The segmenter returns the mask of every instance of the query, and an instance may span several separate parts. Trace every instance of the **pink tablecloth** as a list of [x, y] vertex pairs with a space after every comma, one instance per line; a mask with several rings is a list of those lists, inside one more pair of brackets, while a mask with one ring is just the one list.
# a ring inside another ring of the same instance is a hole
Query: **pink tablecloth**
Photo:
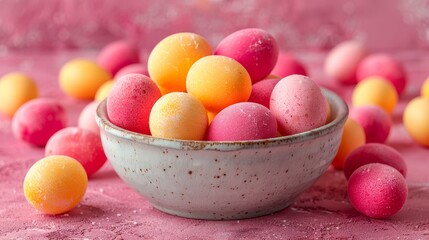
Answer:
[[[401, 123], [401, 115], [406, 102], [418, 94], [421, 83], [429, 74], [429, 61], [428, 54], [424, 52], [396, 52], [396, 56], [405, 63], [411, 82], [394, 115], [394, 127], [387, 143], [399, 150], [406, 160], [408, 167], [408, 176], [409, 194], [406, 204], [400, 212], [389, 219], [383, 220], [370, 219], [357, 213], [348, 202], [346, 191], [346, 181], [342, 172], [329, 169], [316, 184], [298, 198], [292, 206], [278, 213], [254, 219], [227, 221], [205, 221], [180, 218], [163, 213], [155, 209], [142, 197], [132, 190], [119, 178], [108, 164], [90, 179], [86, 195], [79, 206], [70, 212], [59, 216], [47, 216], [37, 212], [27, 203], [23, 195], [22, 187], [23, 179], [29, 167], [44, 155], [43, 149], [30, 146], [13, 138], [10, 128], [11, 122], [5, 116], [0, 116], [0, 239], [131, 239], [139, 237], [147, 239], [331, 239], [336, 238], [349, 239], [429, 239], [429, 149], [418, 146], [412, 142]], [[67, 60], [76, 57], [95, 58], [95, 52], [64, 51], [58, 52], [0, 52], [0, 75], [15, 70], [23, 71], [30, 75], [37, 81], [42, 96], [57, 98], [67, 110], [69, 117], [69, 126], [76, 125], [79, 112], [88, 103], [67, 98], [59, 90], [57, 78], [59, 69]], [[309, 66], [311, 76], [322, 85], [333, 89], [349, 101], [351, 88], [336, 86], [328, 82], [322, 74], [321, 66], [325, 53], [315, 52], [300, 52], [296, 54]]]

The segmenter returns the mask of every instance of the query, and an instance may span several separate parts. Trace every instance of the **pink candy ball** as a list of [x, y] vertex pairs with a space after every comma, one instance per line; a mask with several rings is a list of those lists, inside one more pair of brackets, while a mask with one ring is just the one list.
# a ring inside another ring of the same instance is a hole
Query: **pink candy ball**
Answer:
[[276, 118], [278, 123], [279, 131], [282, 135], [290, 135], [314, 129], [325, 124], [328, 113], [328, 106], [319, 86], [308, 77], [301, 75], [291, 75], [284, 78], [277, 83], [272, 92], [270, 102], [270, 109]]
[[386, 54], [374, 54], [366, 57], [358, 66], [356, 75], [358, 82], [368, 77], [373, 76], [379, 76], [384, 78], [388, 80], [393, 84], [399, 95], [403, 92], [406, 86], [407, 80], [406, 74], [404, 69], [400, 62], [399, 62], [391, 56]]
[[131, 64], [126, 66], [122, 68], [116, 73], [115, 78], [116, 79], [117, 79], [127, 74], [134, 73], [136, 73], [144, 75], [149, 76], [148, 70], [146, 66], [146, 65], [139, 63], [134, 63], [136, 64]]
[[260, 81], [252, 85], [252, 91], [248, 101], [258, 103], [268, 108], [269, 108], [271, 94], [275, 86], [280, 80], [281, 79], [267, 79]]
[[78, 119], [78, 127], [84, 129], [88, 130], [98, 135], [100, 134], [100, 131], [95, 119], [97, 107], [98, 107], [99, 102], [95, 101], [90, 103], [81, 111], [81, 112]]
[[348, 180], [350, 176], [357, 168], [370, 163], [380, 163], [388, 165], [396, 169], [405, 177], [407, 171], [407, 167], [404, 160], [399, 152], [393, 148], [387, 145], [378, 143], [370, 143], [361, 146], [352, 151], [346, 159], [344, 163], [344, 174]]
[[348, 196], [351, 203], [356, 210], [365, 215], [372, 218], [387, 218], [397, 213], [403, 206], [407, 198], [408, 190], [406, 182], [404, 178], [396, 169], [384, 164], [376, 163], [372, 163], [360, 167], [350, 177], [348, 184]]
[[63, 107], [52, 99], [38, 98], [27, 102], [18, 109], [13, 118], [12, 123], [12, 130], [15, 137], [31, 144], [42, 147], [45, 146], [48, 140], [53, 134], [66, 126], [67, 122], [67, 117]]
[[108, 116], [111, 122], [121, 128], [143, 134], [150, 134], [149, 123], [149, 117], [152, 107], [161, 95], [160, 91], [157, 86], [149, 77], [139, 74], [128, 74], [118, 79], [114, 85], [107, 99], [107, 110]]
[[280, 51], [279, 53], [277, 62], [274, 68], [271, 73], [273, 75], [278, 76], [282, 78], [291, 75], [296, 74], [303, 75], [307, 75], [307, 72], [303, 64], [295, 57], [291, 54], [284, 52]]
[[269, 75], [273, 69], [277, 61], [279, 49], [276, 40], [267, 32], [261, 29], [253, 28], [240, 30], [229, 35], [220, 42], [215, 51], [215, 55], [223, 55], [234, 59], [240, 63], [248, 72], [253, 83], [255, 83], [263, 79]]
[[257, 103], [243, 102], [242, 103], [238, 103], [228, 106], [217, 114], [211, 123], [207, 131], [207, 140], [212, 141], [230, 141], [253, 140], [263, 139], [276, 137], [277, 125], [276, 119], [271, 113], [269, 109]]
[[389, 135], [392, 124], [391, 117], [381, 108], [377, 106], [373, 105], [365, 105], [363, 106], [355, 107], [350, 110], [349, 117], [359, 123], [363, 128], [365, 132], [366, 138], [366, 142], [369, 143], [375, 142], [376, 143], [385, 143]]
[[80, 162], [84, 168], [88, 176], [90, 176], [99, 170], [107, 160], [103, 150], [101, 140], [99, 136], [90, 131], [76, 127], [68, 127], [56, 132], [49, 140], [46, 145], [45, 152], [45, 156], [58, 155], [63, 155], [71, 157]]
[[100, 52], [97, 58], [97, 62], [101, 67], [110, 72], [113, 76], [122, 68], [126, 66], [134, 63], [138, 63], [140, 61], [139, 56], [139, 51], [138, 47], [134, 44], [128, 41], [120, 40], [121, 41], [116, 41], [109, 44], [104, 47]]
[[354, 84], [357, 82], [356, 77], [356, 72], [359, 65], [362, 60], [368, 55], [368, 51], [365, 46], [361, 43], [356, 41], [346, 41], [339, 44], [332, 49], [327, 56], [325, 62], [324, 66], [324, 70], [327, 76], [333, 80], [339, 83], [344, 84]]

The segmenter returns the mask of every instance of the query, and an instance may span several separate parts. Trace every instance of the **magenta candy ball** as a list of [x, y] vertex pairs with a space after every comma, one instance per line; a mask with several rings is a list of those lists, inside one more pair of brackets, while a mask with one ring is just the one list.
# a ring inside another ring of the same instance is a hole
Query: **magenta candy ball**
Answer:
[[301, 75], [292, 75], [282, 79], [277, 83], [272, 92], [270, 102], [270, 109], [277, 120], [279, 132], [283, 135], [290, 135], [314, 129], [325, 124], [328, 112], [328, 106], [319, 86], [308, 77]]
[[212, 141], [230, 141], [253, 140], [263, 139], [276, 137], [277, 125], [276, 119], [271, 113], [269, 109], [257, 103], [245, 102], [238, 103], [228, 106], [217, 114], [211, 123], [207, 131], [207, 140]]
[[271, 94], [275, 86], [280, 80], [281, 79], [265, 79], [263, 80], [258, 82], [252, 85], [252, 91], [248, 101], [258, 103], [268, 108], [269, 108]]
[[94, 101], [85, 106], [84, 108], [81, 112], [78, 119], [78, 127], [84, 129], [88, 130], [98, 135], [100, 134], [100, 131], [98, 126], [96, 122], [96, 112], [99, 102], [95, 101]]
[[396, 169], [384, 164], [376, 163], [372, 163], [360, 167], [350, 177], [348, 184], [348, 196], [352, 205], [356, 210], [365, 215], [372, 218], [387, 218], [397, 213], [403, 206], [407, 198], [408, 190], [405, 179]]
[[365, 132], [366, 138], [366, 143], [373, 143], [371, 142], [380, 143], [385, 143], [389, 135], [392, 124], [392, 120], [389, 114], [379, 107], [374, 105], [365, 105], [363, 106], [355, 107], [350, 110], [349, 117], [359, 123], [363, 128]]
[[348, 179], [355, 170], [360, 167], [367, 164], [372, 163], [380, 163], [388, 165], [394, 168], [400, 172], [404, 177], [406, 176], [407, 168], [406, 164], [403, 158], [399, 152], [393, 148], [387, 145], [378, 143], [370, 143], [361, 146], [352, 151], [346, 159], [344, 163], [344, 173], [347, 179]]
[[406, 86], [407, 80], [406, 72], [400, 62], [395, 59], [391, 56], [386, 54], [374, 54], [368, 56], [362, 60], [357, 69], [356, 77], [358, 81], [364, 80], [366, 78], [372, 76], [379, 76], [384, 78], [388, 80], [393, 84], [399, 95], [403, 92]]
[[304, 66], [296, 57], [291, 54], [284, 52], [280, 51], [279, 54], [277, 62], [274, 68], [271, 73], [273, 75], [277, 76], [281, 78], [291, 75], [296, 74], [303, 75], [307, 75], [307, 72]]
[[68, 127], [56, 132], [49, 140], [46, 145], [45, 152], [45, 156], [58, 155], [63, 155], [71, 157], [80, 162], [84, 168], [88, 176], [90, 176], [99, 170], [103, 166], [107, 159], [102, 148], [101, 138], [93, 132], [76, 127]]
[[97, 58], [97, 62], [101, 67], [110, 72], [113, 76], [122, 68], [128, 65], [140, 62], [139, 55], [139, 51], [138, 47], [134, 44], [130, 42], [124, 40], [120, 40], [111, 43], [105, 46], [100, 52]]
[[122, 68], [116, 73], [115, 78], [116, 79], [117, 79], [127, 74], [135, 73], [144, 75], [149, 76], [148, 70], [146, 66], [146, 65], [139, 63], [134, 63], [136, 64], [131, 64], [126, 66]]
[[108, 116], [111, 122], [119, 127], [135, 132], [145, 134], [150, 134], [149, 123], [149, 117], [152, 107], [161, 95], [160, 91], [157, 86], [149, 77], [139, 74], [127, 74], [116, 81], [107, 99], [107, 110]]
[[58, 103], [51, 99], [43, 98], [39, 98], [30, 101], [21, 106], [14, 115], [12, 122], [12, 130], [15, 137], [31, 144], [42, 147], [45, 146], [50, 137], [56, 132], [65, 127], [67, 123], [67, 116], [62, 106]]
[[215, 55], [223, 55], [234, 59], [240, 63], [248, 72], [253, 84], [263, 79], [269, 75], [273, 69], [277, 61], [279, 49], [276, 41], [269, 33], [264, 30], [255, 28], [249, 28], [247, 29], [239, 30], [229, 35], [220, 42], [215, 51]]

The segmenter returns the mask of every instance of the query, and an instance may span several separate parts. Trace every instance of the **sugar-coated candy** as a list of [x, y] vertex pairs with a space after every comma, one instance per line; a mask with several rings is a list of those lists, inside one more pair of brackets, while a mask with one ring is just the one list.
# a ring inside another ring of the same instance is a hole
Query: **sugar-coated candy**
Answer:
[[370, 143], [361, 146], [357, 148], [350, 153], [346, 159], [344, 163], [344, 173], [347, 179], [348, 179], [355, 170], [360, 167], [367, 164], [372, 163], [380, 163], [389, 165], [397, 170], [405, 177], [407, 172], [407, 167], [405, 162], [403, 158], [399, 152], [393, 148], [385, 144], [375, 143]]
[[403, 123], [407, 131], [410, 135], [414, 141], [424, 146], [429, 147], [429, 98], [423, 97], [417, 97], [412, 100], [407, 104], [403, 114]]
[[252, 85], [252, 91], [248, 101], [258, 103], [268, 108], [269, 108], [271, 94], [275, 86], [281, 79], [279, 78], [272, 78], [270, 79], [265, 79], [256, 83]]
[[255, 83], [265, 78], [270, 74], [277, 62], [279, 51], [278, 46], [276, 41], [269, 33], [264, 30], [256, 28], [250, 28], [237, 31], [224, 38], [218, 45], [215, 51], [215, 55], [223, 55], [234, 59], [240, 63], [248, 72], [253, 83]]
[[386, 164], [372, 163], [360, 167], [350, 177], [348, 184], [348, 197], [353, 207], [359, 212], [371, 218], [387, 218], [397, 213], [404, 206], [408, 193], [408, 188], [404, 177], [394, 168]]
[[116, 125], [127, 130], [145, 134], [150, 134], [149, 123], [149, 117], [152, 107], [161, 95], [159, 90], [155, 83], [147, 76], [139, 74], [128, 74], [118, 79], [117, 79], [107, 99], [107, 110], [108, 116], [111, 122]]
[[148, 59], [148, 69], [150, 77], [152, 78], [161, 89], [164, 89], [163, 93], [177, 91], [186, 92], [186, 78], [189, 70], [196, 61], [201, 58], [212, 54], [212, 49], [207, 40], [198, 34], [185, 32], [186, 33], [177, 33], [169, 36], [160, 41], [152, 50]]
[[103, 48], [99, 53], [97, 59], [97, 63], [103, 68], [107, 71], [113, 76], [121, 69], [128, 65], [132, 64], [139, 63], [140, 60], [139, 55], [139, 50], [136, 44], [130, 41], [124, 40], [119, 40], [110, 43]]
[[356, 76], [356, 72], [359, 65], [362, 60], [368, 55], [368, 51], [364, 44], [360, 42], [354, 40], [350, 40], [341, 43], [335, 46], [329, 53], [326, 58], [324, 65], [324, 70], [327, 76], [333, 80], [339, 83], [344, 84], [355, 84], [357, 81]]
[[259, 104], [251, 102], [244, 102], [231, 105], [219, 112], [214, 118], [207, 131], [207, 141], [231, 141], [254, 140], [272, 138], [276, 137], [277, 131], [277, 124], [276, 119], [272, 114], [269, 109]]
[[278, 78], [283, 78], [290, 75], [296, 74], [303, 75], [307, 75], [307, 71], [303, 64], [294, 56], [290, 53], [289, 53], [281, 51], [279, 53], [277, 62], [275, 66], [271, 72], [271, 74], [280, 77]]
[[100, 130], [96, 122], [96, 111], [99, 104], [99, 102], [95, 101], [93, 101], [86, 105], [79, 115], [78, 122], [78, 127], [84, 129], [88, 130], [98, 135], [100, 135]]
[[28, 76], [24, 74], [18, 72], [14, 72], [5, 75], [0, 78], [0, 112], [7, 116], [12, 117], [19, 108], [21, 106], [28, 101], [38, 97], [38, 91], [37, 86], [33, 80]]
[[51, 136], [56, 132], [65, 127], [67, 123], [67, 117], [63, 107], [52, 99], [44, 98], [38, 98], [29, 101], [20, 107], [12, 119], [12, 131], [15, 137], [31, 144], [38, 146], [43, 147]]
[[394, 87], [399, 95], [404, 91], [407, 83], [407, 78], [406, 73], [401, 63], [391, 56], [387, 54], [372, 54], [363, 59], [359, 65], [356, 74], [358, 82], [362, 80], [372, 76], [378, 76], [383, 78], [391, 82]]
[[383, 109], [377, 106], [373, 105], [363, 105], [365, 106], [354, 107], [350, 109], [349, 117], [353, 119], [361, 125], [365, 131], [366, 143], [385, 143], [389, 135], [392, 124], [391, 116], [386, 113]]
[[350, 118], [348, 118], [343, 128], [343, 132], [339, 148], [337, 153], [333, 160], [332, 165], [337, 169], [344, 169], [344, 163], [346, 159], [352, 151], [361, 146], [365, 144], [366, 140], [365, 139], [365, 134], [364, 130], [361, 125], [354, 120]]
[[58, 155], [63, 155], [71, 157], [77, 160], [84, 168], [88, 177], [92, 175], [96, 172], [103, 166], [107, 159], [104, 153], [100, 137], [96, 134], [88, 130], [75, 127], [68, 127], [56, 132], [49, 140], [46, 145], [45, 152], [45, 156]]
[[250, 96], [252, 88], [252, 83], [249, 75], [244, 67], [234, 59], [228, 57], [216, 55], [212, 55], [200, 59], [193, 64], [189, 71], [186, 82], [187, 92], [200, 100], [208, 111], [217, 113], [226, 107], [235, 103], [247, 101]]
[[291, 75], [284, 78], [277, 83], [272, 92], [270, 102], [270, 109], [276, 118], [277, 119], [279, 132], [283, 135], [290, 135], [306, 131], [320, 127], [326, 123], [328, 112], [328, 108], [324, 97], [319, 86], [314, 81], [307, 77], [302, 75]]
[[43, 213], [52, 215], [61, 214], [70, 211], [79, 204], [86, 191], [88, 179], [84, 169], [78, 161], [72, 158], [65, 156], [49, 156], [38, 161], [30, 168], [25, 177], [23, 185], [23, 189], [25, 197], [27, 200], [34, 208]]
[[150, 114], [149, 124], [152, 136], [156, 137], [173, 139], [194, 140], [203, 140], [204, 138], [208, 123], [208, 119], [207, 112], [202, 104], [198, 99], [187, 93], [179, 92], [173, 92], [162, 96], [154, 105]]
[[398, 100], [398, 96], [396, 91], [394, 87], [390, 82], [383, 78], [379, 77], [369, 77], [365, 79], [360, 81], [354, 89], [352, 95], [352, 106], [372, 105], [376, 105], [384, 109], [387, 113], [391, 114], [396, 106]]
[[59, 80], [60, 86], [63, 92], [70, 96], [80, 99], [93, 100], [97, 91], [101, 85], [108, 81], [112, 79], [112, 75], [98, 65], [94, 62], [89, 60], [81, 59], [75, 59], [68, 62], [61, 68], [59, 76]]

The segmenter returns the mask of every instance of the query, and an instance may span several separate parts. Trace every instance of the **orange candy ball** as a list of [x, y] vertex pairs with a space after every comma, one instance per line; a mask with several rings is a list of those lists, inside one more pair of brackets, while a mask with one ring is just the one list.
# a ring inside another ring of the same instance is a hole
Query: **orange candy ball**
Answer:
[[417, 97], [410, 101], [407, 105], [404, 111], [403, 116], [403, 122], [406, 129], [414, 141], [424, 146], [429, 147], [429, 98], [423, 97]]
[[112, 79], [112, 75], [103, 69], [94, 62], [89, 60], [79, 59], [75, 59], [67, 63], [61, 68], [59, 76], [59, 81], [61, 89], [68, 95], [80, 99], [93, 100], [95, 96], [98, 89], [106, 82]]
[[26, 175], [24, 181], [23, 188], [26, 199], [32, 206], [41, 212], [54, 215], [57, 214], [61, 214], [69, 211], [77, 205], [85, 194], [88, 180], [85, 170], [79, 162], [71, 157], [57, 155], [44, 158], [35, 163], [29, 170]]
[[213, 55], [202, 58], [196, 62], [194, 64], [189, 71], [186, 83], [188, 93], [194, 96], [201, 101], [207, 110], [211, 112], [219, 112], [224, 108], [235, 103], [247, 101], [249, 99], [252, 89], [252, 83], [249, 75], [244, 67], [234, 59], [228, 57], [217, 55]]
[[100, 102], [107, 98], [107, 97], [112, 89], [115, 82], [114, 80], [109, 80], [101, 85], [98, 89], [95, 95], [95, 101]]
[[365, 134], [364, 130], [361, 125], [358, 124], [354, 119], [348, 118], [345, 124], [341, 141], [338, 151], [332, 163], [333, 166], [337, 169], [343, 169], [344, 163], [349, 154], [355, 149], [365, 144], [366, 142]]

